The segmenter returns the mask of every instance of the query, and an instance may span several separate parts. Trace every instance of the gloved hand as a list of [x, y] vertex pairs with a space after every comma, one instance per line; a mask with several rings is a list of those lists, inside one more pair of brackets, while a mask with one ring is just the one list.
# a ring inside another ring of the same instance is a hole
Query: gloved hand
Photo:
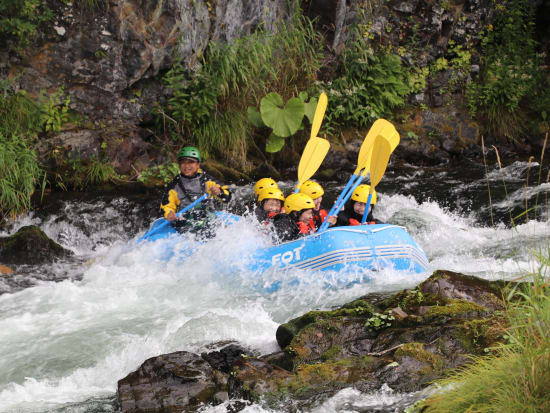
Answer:
[[207, 181], [206, 184], [206, 190], [208, 193], [208, 194], [216, 196], [220, 195], [221, 191], [221, 189], [220, 185], [219, 185], [213, 181]]

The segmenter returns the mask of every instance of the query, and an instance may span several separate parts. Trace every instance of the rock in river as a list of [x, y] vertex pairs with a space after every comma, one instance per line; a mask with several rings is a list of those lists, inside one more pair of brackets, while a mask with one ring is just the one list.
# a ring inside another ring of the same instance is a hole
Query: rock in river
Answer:
[[18, 230], [17, 233], [7, 237], [0, 237], [0, 261], [5, 264], [39, 264], [51, 261], [72, 255], [72, 252], [66, 249], [51, 239], [39, 228], [35, 226], [25, 226]]

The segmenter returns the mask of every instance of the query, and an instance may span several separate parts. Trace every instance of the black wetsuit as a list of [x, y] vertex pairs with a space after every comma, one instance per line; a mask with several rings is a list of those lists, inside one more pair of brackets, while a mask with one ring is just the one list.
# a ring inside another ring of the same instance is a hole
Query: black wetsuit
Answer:
[[[358, 214], [354, 211], [353, 207], [354, 201], [347, 203], [344, 210], [339, 212], [335, 226], [339, 226], [360, 225], [362, 220], [363, 216], [362, 214]], [[380, 224], [384, 223], [374, 218], [373, 219], [373, 214], [374, 206], [372, 206], [371, 210], [370, 210], [366, 220], [366, 224], [374, 223], [376, 224]]]

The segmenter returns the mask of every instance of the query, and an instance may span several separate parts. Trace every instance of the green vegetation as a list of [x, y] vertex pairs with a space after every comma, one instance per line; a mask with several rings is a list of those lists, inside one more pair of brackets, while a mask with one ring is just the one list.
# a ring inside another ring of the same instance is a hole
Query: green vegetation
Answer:
[[48, 6], [46, 0], [0, 0], [0, 43], [6, 43], [12, 46], [15, 50], [20, 51], [31, 44], [36, 37], [41, 26], [53, 19], [53, 12]]
[[147, 184], [166, 184], [172, 180], [180, 171], [180, 169], [177, 163], [168, 163], [170, 164], [156, 166], [143, 170], [138, 178], [140, 182]]
[[285, 104], [281, 96], [277, 93], [272, 92], [261, 99], [260, 106], [260, 112], [253, 107], [248, 107], [248, 119], [256, 128], [271, 128], [272, 130], [266, 145], [266, 152], [277, 152], [282, 149], [285, 143], [285, 138], [295, 134], [299, 130], [303, 129], [303, 120], [305, 115], [312, 124], [317, 104], [317, 99], [312, 97], [307, 103], [308, 93], [302, 92], [296, 97], [289, 99]]
[[508, 344], [493, 348], [493, 354], [485, 357], [476, 357], [472, 364], [461, 369], [457, 373], [441, 382], [446, 390], [427, 399], [424, 404], [425, 412], [488, 412], [545, 412], [550, 410], [550, 285], [548, 281], [550, 262], [550, 250], [538, 256], [540, 266], [537, 272], [527, 277], [526, 282], [513, 286], [508, 295], [508, 307], [506, 312], [510, 325], [507, 336]]
[[0, 221], [7, 217], [14, 217], [30, 208], [30, 200], [36, 185], [40, 183], [45, 184], [44, 175], [37, 162], [36, 155], [32, 147], [32, 143], [37, 133], [41, 131], [43, 127], [42, 108], [40, 104], [30, 99], [24, 91], [13, 93], [9, 93], [9, 84], [4, 83], [0, 95]]
[[235, 40], [230, 44], [212, 42], [207, 48], [199, 68], [193, 72], [189, 72], [180, 65], [176, 65], [163, 78], [172, 93], [166, 106], [157, 108], [157, 118], [164, 132], [178, 142], [198, 144], [207, 156], [215, 152], [244, 164], [251, 133], [251, 126], [247, 117], [247, 106], [258, 104], [261, 98], [271, 92], [277, 92], [284, 100], [297, 95], [298, 91], [308, 89], [314, 82], [320, 63], [321, 38], [314, 30], [309, 20], [295, 12], [293, 19], [287, 23], [281, 23], [275, 33], [259, 30], [248, 36]]
[[513, 139], [528, 131], [530, 126], [528, 121], [529, 117], [537, 117], [541, 120], [545, 120], [550, 102], [550, 87], [543, 65], [542, 57], [537, 51], [538, 46], [534, 35], [535, 3], [528, 0], [496, 0], [494, 25], [489, 25], [482, 35], [482, 47], [483, 51], [482, 70], [478, 79], [468, 85], [466, 94], [470, 111], [484, 123], [488, 132], [498, 137]]
[[9, 85], [6, 85], [4, 89], [0, 91], [0, 133], [6, 136], [13, 134], [21, 136], [31, 136], [35, 135], [41, 131], [43, 127], [43, 116], [42, 107], [39, 102], [30, 99], [25, 91], [21, 91], [16, 93], [9, 93], [8, 90]]
[[45, 183], [44, 174], [38, 164], [36, 158], [36, 154], [24, 139], [15, 134], [5, 135], [0, 131], [0, 221], [7, 217], [13, 217], [21, 213], [30, 208], [30, 198], [34, 191], [37, 184], [41, 182], [43, 187]]
[[359, 26], [353, 30], [350, 42], [343, 55], [340, 70], [341, 75], [332, 81], [319, 83], [319, 87], [326, 90], [330, 104], [326, 119], [327, 126], [331, 127], [344, 126], [355, 126], [364, 127], [381, 117], [388, 117], [394, 108], [404, 105], [406, 96], [424, 88], [426, 73], [421, 70], [409, 69], [404, 66], [399, 55], [383, 50], [376, 51], [372, 49], [369, 37], [365, 37]]
[[392, 321], [396, 320], [392, 315], [375, 313], [366, 321], [365, 326], [367, 330], [374, 331], [379, 331], [392, 326]]
[[68, 110], [69, 111], [70, 96], [63, 98], [63, 89], [61, 88], [55, 93], [49, 96], [43, 105], [42, 112], [42, 119], [44, 126], [46, 132], [56, 132], [60, 131], [63, 124], [68, 122], [69, 118]]

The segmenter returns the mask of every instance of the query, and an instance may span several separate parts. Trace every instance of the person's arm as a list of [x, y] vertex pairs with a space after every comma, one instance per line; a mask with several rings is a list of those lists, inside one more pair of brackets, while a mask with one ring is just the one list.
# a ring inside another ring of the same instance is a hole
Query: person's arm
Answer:
[[273, 220], [273, 225], [275, 229], [276, 234], [281, 242], [288, 241], [296, 239], [300, 236], [299, 228], [288, 215], [284, 214], [280, 214], [275, 216]]
[[176, 219], [176, 214], [180, 201], [178, 198], [177, 192], [173, 189], [177, 181], [177, 176], [171, 183], [166, 186], [165, 192], [161, 201], [160, 207], [163, 212], [165, 219], [172, 221]]

